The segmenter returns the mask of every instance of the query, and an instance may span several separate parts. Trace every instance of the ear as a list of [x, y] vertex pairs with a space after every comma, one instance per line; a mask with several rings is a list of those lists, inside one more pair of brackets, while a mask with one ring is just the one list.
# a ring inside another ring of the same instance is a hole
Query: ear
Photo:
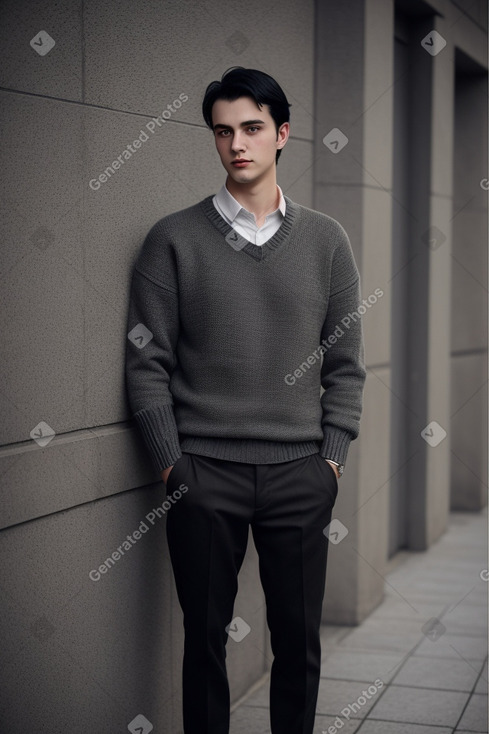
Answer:
[[280, 126], [277, 135], [277, 149], [282, 149], [286, 144], [289, 137], [290, 129], [290, 125], [287, 121]]

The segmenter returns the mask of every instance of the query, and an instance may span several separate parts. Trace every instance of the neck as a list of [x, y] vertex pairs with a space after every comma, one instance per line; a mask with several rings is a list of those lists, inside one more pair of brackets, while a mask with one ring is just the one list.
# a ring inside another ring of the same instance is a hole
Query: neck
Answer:
[[254, 215], [258, 226], [263, 224], [266, 216], [277, 209], [280, 199], [280, 195], [277, 187], [275, 170], [272, 169], [271, 174], [264, 180], [247, 184], [241, 184], [236, 182], [228, 176], [226, 180], [226, 188], [242, 206]]

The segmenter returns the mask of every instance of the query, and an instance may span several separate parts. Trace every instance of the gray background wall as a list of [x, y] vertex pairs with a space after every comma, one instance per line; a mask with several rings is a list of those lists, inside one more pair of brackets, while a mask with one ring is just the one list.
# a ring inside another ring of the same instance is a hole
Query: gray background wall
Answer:
[[[386, 293], [364, 318], [368, 372], [361, 437], [352, 446], [335, 513], [350, 531], [340, 545], [331, 546], [323, 621], [356, 624], [380, 601], [389, 553], [389, 519], [394, 479], [391, 457], [392, 423], [391, 357], [393, 161], [395, 75], [393, 41], [403, 4], [384, 0], [333, 2], [285, 0], [281, 3], [179, 2], [74, 2], [2, 3], [1, 95], [4, 247], [1, 267], [2, 345], [0, 482], [2, 619], [6, 633], [1, 677], [0, 728], [13, 734], [27, 731], [122, 732], [140, 712], [161, 732], [181, 731], [180, 696], [182, 625], [166, 547], [164, 520], [158, 520], [98, 582], [88, 577], [165, 497], [129, 415], [124, 388], [125, 321], [130, 270], [146, 232], [156, 220], [219, 189], [224, 175], [199, 111], [205, 85], [234, 64], [262, 68], [278, 78], [292, 104], [292, 136], [278, 166], [279, 183], [290, 198], [336, 217], [348, 231], [361, 272], [364, 297], [380, 286]], [[418, 260], [427, 281], [422, 302], [429, 311], [418, 330], [424, 346], [417, 364], [420, 400], [410, 439], [419, 454], [405, 475], [416, 482], [407, 547], [426, 547], [444, 530], [451, 491], [454, 505], [477, 510], [485, 503], [485, 314], [486, 295], [484, 232], [487, 220], [486, 193], [478, 183], [484, 177], [487, 19], [481, 3], [433, 2], [407, 4], [409, 38], [435, 27], [447, 38], [447, 48], [433, 59], [424, 52], [414, 60], [428, 76], [425, 91], [429, 113], [421, 122], [428, 157], [415, 170], [427, 174], [428, 198], [410, 201], [423, 224], [409, 245], [416, 248], [426, 227], [436, 225], [447, 235], [446, 247], [420, 250]], [[252, 626], [243, 643], [228, 642], [228, 662], [234, 700], [270, 667], [271, 658], [255, 551], [251, 540], [234, 611]], [[182, 94], [189, 98], [96, 192], [88, 185], [137, 137], [146, 124]], [[448, 430], [448, 437], [433, 450], [418, 435], [434, 417]], [[335, 126], [349, 135], [348, 147], [335, 156], [322, 143], [324, 135]], [[44, 29], [56, 45], [42, 57], [29, 44]], [[44, 420], [56, 435], [42, 448], [30, 434]]]

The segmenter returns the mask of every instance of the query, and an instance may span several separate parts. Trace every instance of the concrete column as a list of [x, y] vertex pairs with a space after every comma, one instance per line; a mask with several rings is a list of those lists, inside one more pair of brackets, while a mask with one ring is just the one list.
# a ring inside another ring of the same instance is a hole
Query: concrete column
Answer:
[[407, 435], [409, 463], [406, 469], [408, 473], [408, 547], [417, 550], [424, 549], [442, 533], [446, 525], [448, 509], [448, 479], [450, 448], [449, 421], [449, 333], [450, 233], [452, 170], [452, 95], [451, 90], [453, 67], [449, 46], [432, 55], [421, 42], [437, 31], [446, 41], [450, 31], [441, 17], [423, 19], [413, 25], [411, 43], [411, 99], [413, 130], [411, 144], [410, 208], [413, 215], [411, 238], [411, 258], [408, 265], [409, 292], [408, 313], [409, 370], [408, 393], [409, 414]]
[[[434, 16], [432, 26], [447, 42], [447, 47], [432, 58], [433, 90], [432, 96], [430, 225], [446, 233], [446, 241], [432, 249], [428, 247], [429, 256], [428, 309], [426, 313], [428, 354], [426, 377], [427, 384], [426, 425], [435, 419], [445, 430], [450, 431], [450, 339], [451, 227], [452, 210], [451, 199], [453, 192], [453, 96], [454, 62], [453, 46], [450, 42], [450, 26], [445, 18]], [[451, 435], [434, 447], [422, 439], [427, 456], [425, 477], [426, 485], [426, 523], [425, 536], [421, 543], [421, 548], [428, 547], [446, 530], [449, 509], [450, 461]]]
[[455, 124], [452, 271], [451, 378], [451, 424], [452, 444], [451, 467], [451, 501], [453, 510], [480, 510], [487, 502], [487, 246], [487, 189], [489, 185], [487, 167], [487, 73], [464, 53], [456, 55], [457, 69], [455, 88]]
[[[330, 543], [324, 621], [345, 624], [357, 624], [379, 603], [383, 593], [383, 575], [387, 554], [390, 425], [390, 258], [393, 85], [393, 3], [381, 0], [355, 0], [348, 4], [348, 14], [342, 2], [317, 3], [316, 46], [315, 208], [337, 219], [348, 232], [361, 275], [362, 297], [366, 298], [378, 288], [384, 293], [363, 317], [368, 373], [364, 397], [364, 410], [360, 438], [351, 444], [346, 473], [342, 479], [334, 516], [348, 528], [348, 535], [337, 545]], [[336, 152], [327, 145], [331, 138], [346, 142], [334, 129], [339, 129], [349, 142]]]

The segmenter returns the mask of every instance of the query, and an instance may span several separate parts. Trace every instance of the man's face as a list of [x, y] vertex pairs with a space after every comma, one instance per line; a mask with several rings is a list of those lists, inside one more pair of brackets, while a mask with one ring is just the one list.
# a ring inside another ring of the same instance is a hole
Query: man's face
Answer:
[[277, 149], [284, 147], [289, 135], [289, 123], [284, 123], [277, 134], [275, 123], [270, 113], [268, 105], [263, 105], [261, 110], [253, 99], [248, 97], [242, 97], [234, 101], [217, 100], [212, 107], [212, 118], [216, 145], [221, 161], [229, 176], [237, 183], [243, 184], [256, 182], [265, 176], [274, 166]]

